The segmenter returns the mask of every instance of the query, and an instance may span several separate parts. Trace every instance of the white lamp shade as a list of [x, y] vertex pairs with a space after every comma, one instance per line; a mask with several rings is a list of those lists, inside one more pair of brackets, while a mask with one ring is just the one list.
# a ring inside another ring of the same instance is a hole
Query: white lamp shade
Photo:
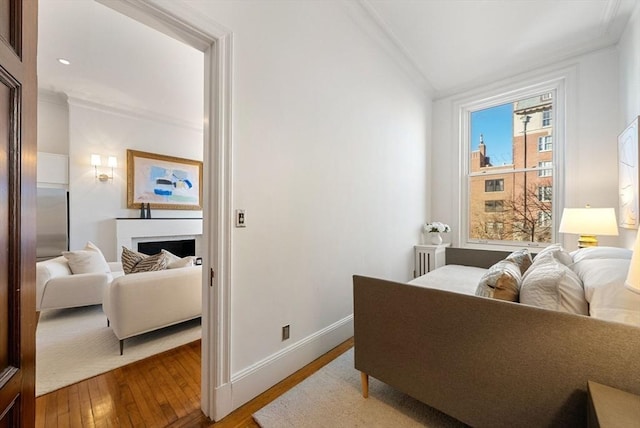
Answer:
[[614, 208], [565, 208], [564, 210], [559, 228], [559, 232], [564, 233], [591, 235], [618, 235], [618, 230], [615, 212]]
[[100, 155], [94, 154], [92, 154], [91, 157], [91, 165], [94, 166], [100, 166], [101, 164], [101, 160]]
[[117, 168], [117, 158], [114, 156], [109, 156], [108, 159], [108, 166], [112, 168]]
[[640, 294], [640, 228], [639, 230], [633, 248], [633, 252], [628, 273], [625, 283], [626, 287], [635, 292]]

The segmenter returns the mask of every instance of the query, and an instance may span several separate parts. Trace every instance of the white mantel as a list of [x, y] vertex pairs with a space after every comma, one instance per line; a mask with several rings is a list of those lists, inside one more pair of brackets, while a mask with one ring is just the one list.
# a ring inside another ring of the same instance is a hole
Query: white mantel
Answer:
[[140, 242], [150, 242], [158, 240], [171, 240], [196, 239], [196, 254], [200, 254], [203, 227], [201, 218], [160, 218], [152, 219], [122, 218], [116, 220], [116, 256], [119, 261], [123, 246], [137, 251], [137, 244]]

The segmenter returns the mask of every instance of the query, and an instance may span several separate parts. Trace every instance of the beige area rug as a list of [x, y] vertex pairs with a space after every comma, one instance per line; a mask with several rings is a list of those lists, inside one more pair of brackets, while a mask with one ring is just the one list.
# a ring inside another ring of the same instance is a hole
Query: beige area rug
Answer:
[[254, 420], [263, 428], [303, 427], [307, 428], [324, 427], [466, 427], [462, 423], [404, 394], [373, 378], [369, 382], [369, 399], [364, 399], [361, 394], [360, 372], [354, 369], [354, 360], [352, 348], [280, 397], [254, 414]]
[[197, 319], [127, 339], [124, 343], [124, 355], [119, 355], [119, 341], [107, 324], [101, 305], [86, 307], [46, 311], [41, 314], [36, 331], [36, 396], [41, 395], [111, 370], [196, 340], [201, 339], [201, 321]]

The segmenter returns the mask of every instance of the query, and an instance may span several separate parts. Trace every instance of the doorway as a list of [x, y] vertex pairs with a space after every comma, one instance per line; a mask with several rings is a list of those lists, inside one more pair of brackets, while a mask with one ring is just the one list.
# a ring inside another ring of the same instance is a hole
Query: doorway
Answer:
[[229, 275], [230, 207], [231, 149], [230, 132], [230, 79], [231, 63], [230, 58], [231, 34], [223, 30], [211, 27], [209, 22], [201, 22], [198, 16], [189, 16], [189, 12], [180, 7], [168, 6], [172, 11], [134, 0], [97, 0], [102, 4], [142, 24], [190, 46], [204, 53], [204, 125], [203, 152], [204, 168], [203, 181], [206, 185], [203, 192], [203, 242], [202, 251], [203, 261], [202, 360], [202, 411], [216, 421], [231, 411], [231, 401], [229, 349], [230, 338]]

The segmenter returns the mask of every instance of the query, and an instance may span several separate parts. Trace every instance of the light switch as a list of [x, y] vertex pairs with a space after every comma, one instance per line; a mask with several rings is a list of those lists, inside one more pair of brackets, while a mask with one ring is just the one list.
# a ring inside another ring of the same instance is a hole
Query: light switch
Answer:
[[236, 212], [236, 227], [240, 228], [242, 227], [246, 227], [245, 216], [245, 210], [243, 209], [237, 209]]

